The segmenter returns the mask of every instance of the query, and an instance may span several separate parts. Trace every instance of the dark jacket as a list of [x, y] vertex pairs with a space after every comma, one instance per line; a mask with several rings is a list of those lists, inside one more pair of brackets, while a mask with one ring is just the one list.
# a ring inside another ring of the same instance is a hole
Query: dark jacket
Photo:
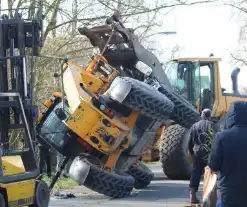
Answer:
[[51, 147], [41, 138], [40, 139], [39, 135], [36, 136], [38, 143], [38, 145], [37, 145], [41, 150], [45, 151], [49, 151]]
[[222, 202], [233, 207], [243, 206], [247, 206], [246, 188], [247, 186], [247, 102], [239, 101], [233, 103], [230, 108], [225, 120], [225, 131], [217, 133], [212, 145], [211, 155], [209, 161], [209, 167], [214, 171], [219, 171], [220, 173], [218, 179], [218, 192]]
[[207, 159], [208, 156], [211, 148], [212, 139], [214, 138], [215, 133], [214, 123], [208, 120], [204, 119], [201, 120], [193, 125], [190, 130], [190, 134], [189, 149], [190, 153], [192, 154], [201, 156], [203, 159]]

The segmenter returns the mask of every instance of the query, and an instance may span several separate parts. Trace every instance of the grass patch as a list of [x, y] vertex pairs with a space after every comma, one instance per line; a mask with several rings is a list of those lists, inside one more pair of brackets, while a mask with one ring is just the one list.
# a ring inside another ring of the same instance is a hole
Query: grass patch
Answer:
[[[55, 190], [62, 190], [71, 189], [78, 186], [78, 184], [70, 178], [64, 178], [62, 177], [58, 179], [54, 187], [52, 188]], [[45, 182], [49, 182], [50, 184], [51, 180], [51, 179], [47, 177], [43, 177], [43, 179]]]

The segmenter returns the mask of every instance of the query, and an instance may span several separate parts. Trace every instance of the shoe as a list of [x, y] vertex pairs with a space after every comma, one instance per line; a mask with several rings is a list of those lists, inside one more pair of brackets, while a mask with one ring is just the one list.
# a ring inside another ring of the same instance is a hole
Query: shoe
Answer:
[[196, 193], [196, 189], [195, 188], [191, 188], [190, 191], [190, 203], [193, 204], [199, 204], [200, 202], [201, 201], [197, 198]]

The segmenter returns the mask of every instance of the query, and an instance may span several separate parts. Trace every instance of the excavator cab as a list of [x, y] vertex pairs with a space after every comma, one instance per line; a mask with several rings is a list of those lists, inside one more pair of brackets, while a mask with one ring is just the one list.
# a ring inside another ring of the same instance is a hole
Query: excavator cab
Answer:
[[209, 108], [212, 109], [212, 114], [213, 118], [217, 121], [221, 119], [227, 112], [232, 102], [239, 100], [247, 100], [247, 95], [241, 94], [238, 90], [237, 76], [240, 72], [240, 68], [236, 68], [232, 71], [231, 75], [232, 83], [232, 92], [226, 92], [226, 89], [221, 86], [219, 63], [222, 59], [211, 56], [212, 57], [200, 58], [180, 58], [174, 59], [168, 62], [163, 69], [167, 76], [170, 81], [173, 90], [186, 99], [200, 112], [205, 108]]
[[221, 60], [218, 58], [211, 57], [209, 58], [182, 58], [174, 59], [168, 62], [163, 69], [171, 83], [173, 90], [186, 99], [195, 107], [196, 107], [199, 112], [205, 108], [212, 108], [214, 103], [215, 95], [214, 97], [215, 91], [215, 75], [218, 70], [218, 62]]
[[34, 123], [37, 116], [37, 108], [34, 104], [33, 83], [33, 61], [30, 68], [26, 54], [26, 50], [31, 50], [31, 60], [38, 55], [39, 48], [42, 46], [42, 7], [36, 9], [36, 18], [21, 18], [21, 14], [14, 12], [10, 12], [10, 16], [4, 15], [0, 17], [0, 207], [11, 206], [19, 207], [23, 206], [36, 207], [48, 207], [50, 194], [49, 189], [46, 183], [40, 179], [40, 172], [36, 160], [36, 154], [34, 145], [35, 139]]

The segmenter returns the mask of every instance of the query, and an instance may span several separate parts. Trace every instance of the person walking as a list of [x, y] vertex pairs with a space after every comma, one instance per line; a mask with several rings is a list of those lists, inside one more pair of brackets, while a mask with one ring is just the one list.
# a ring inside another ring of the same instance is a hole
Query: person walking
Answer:
[[211, 110], [209, 109], [204, 109], [201, 114], [201, 120], [194, 124], [191, 128], [190, 133], [189, 150], [192, 155], [193, 155], [192, 168], [189, 189], [190, 187], [190, 203], [193, 204], [197, 204], [200, 202], [196, 195], [197, 192], [199, 187], [201, 177], [203, 173], [204, 169], [207, 165], [208, 158], [210, 151], [212, 140], [214, 137], [215, 132], [215, 128], [214, 124], [211, 120], [210, 122], [211, 114]]
[[247, 153], [247, 102], [243, 101], [237, 101], [232, 103], [228, 112], [225, 119], [224, 131], [217, 133], [215, 139], [213, 140], [211, 152], [209, 160], [209, 168], [211, 169], [211, 173], [218, 173], [217, 192], [218, 201], [217, 202], [217, 207], [243, 207], [247, 206], [246, 194], [247, 178], [247, 167], [246, 163]]
[[50, 178], [51, 176], [51, 160], [50, 151], [50, 147], [40, 139], [38, 139], [39, 143], [38, 142], [39, 152], [40, 156], [39, 163], [40, 174], [43, 174], [44, 165], [46, 165], [46, 172], [48, 177]]

